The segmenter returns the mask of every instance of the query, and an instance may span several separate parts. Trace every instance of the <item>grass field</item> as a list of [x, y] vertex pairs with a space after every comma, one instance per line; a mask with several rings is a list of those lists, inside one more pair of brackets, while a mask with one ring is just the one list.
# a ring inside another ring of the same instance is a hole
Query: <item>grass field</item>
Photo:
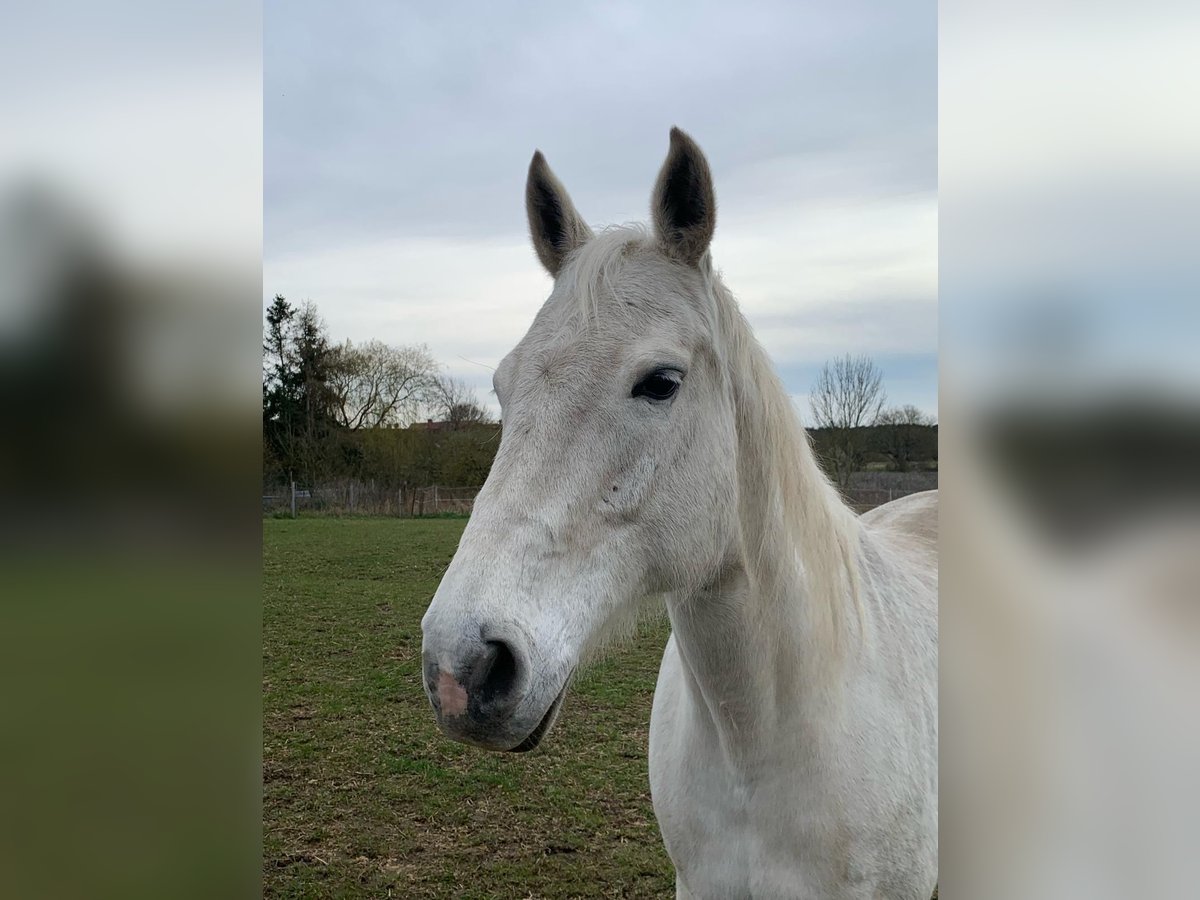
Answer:
[[667, 629], [665, 621], [645, 627], [634, 642], [579, 678], [548, 741], [528, 755], [489, 754], [452, 743], [438, 733], [420, 684], [421, 617], [453, 552], [466, 520], [314, 519], [264, 521], [264, 895], [272, 897], [633, 897], [674, 896], [674, 875], [657, 830], [648, 791], [647, 742], [651, 697]]

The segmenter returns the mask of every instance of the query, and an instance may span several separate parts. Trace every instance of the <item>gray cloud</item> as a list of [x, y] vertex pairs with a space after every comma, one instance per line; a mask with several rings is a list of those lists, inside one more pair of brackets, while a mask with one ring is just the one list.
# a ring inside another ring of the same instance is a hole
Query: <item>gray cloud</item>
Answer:
[[[523, 174], [534, 147], [542, 147], [588, 216], [608, 221], [640, 217], [672, 123], [691, 131], [709, 154], [721, 186], [730, 188], [743, 170], [759, 171], [773, 160], [793, 160], [796, 174], [783, 182], [744, 175], [752, 199], [801, 204], [807, 198], [837, 193], [857, 197], [931, 191], [936, 187], [936, 8], [930, 3], [865, 4], [283, 4], [268, 7], [265, 40], [265, 175], [268, 253], [376, 236], [476, 235], [523, 232]], [[804, 178], [806, 161], [826, 177]]]
[[[464, 357], [493, 366], [523, 330], [549, 288], [527, 245], [523, 201], [524, 174], [534, 147], [542, 148], [588, 220], [596, 224], [646, 219], [649, 193], [674, 123], [693, 133], [711, 159], [721, 208], [714, 254], [770, 351], [797, 372], [834, 352], [875, 350], [931, 358], [936, 352], [936, 6], [931, 3], [472, 4], [448, 6], [293, 3], [268, 5], [265, 27], [265, 293], [316, 299], [337, 338], [427, 341], [446, 364], [461, 371]], [[936, 393], [933, 384], [921, 388], [921, 405]]]

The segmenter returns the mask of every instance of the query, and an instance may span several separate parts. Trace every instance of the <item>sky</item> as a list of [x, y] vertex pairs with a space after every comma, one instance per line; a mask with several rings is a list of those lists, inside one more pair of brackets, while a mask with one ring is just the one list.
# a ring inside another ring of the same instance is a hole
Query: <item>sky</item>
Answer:
[[614, 3], [430, 4], [277, 2], [266, 5], [264, 27], [264, 306], [275, 294], [316, 303], [334, 340], [425, 343], [450, 373], [474, 386], [481, 402], [498, 412], [490, 387], [491, 369], [519, 341], [552, 288], [529, 243], [523, 197], [527, 165], [535, 148], [542, 151], [592, 226], [647, 220], [650, 192], [666, 153], [670, 126], [681, 126], [699, 142], [713, 169], [719, 208], [713, 257], [805, 418], [809, 390], [824, 361], [845, 353], [869, 355], [882, 370], [889, 404], [908, 404], [937, 415], [937, 12], [933, 2], [826, 3]]

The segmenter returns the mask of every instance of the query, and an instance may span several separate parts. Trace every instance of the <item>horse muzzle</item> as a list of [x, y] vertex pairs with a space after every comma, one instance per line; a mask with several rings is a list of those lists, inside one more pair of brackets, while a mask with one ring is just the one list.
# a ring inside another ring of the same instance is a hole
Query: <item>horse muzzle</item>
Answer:
[[492, 750], [524, 752], [536, 746], [552, 724], [560, 706], [566, 685], [546, 708], [545, 691], [534, 689], [529, 651], [518, 636], [491, 636], [474, 640], [440, 641], [426, 629], [423, 653], [423, 678], [425, 690], [443, 733], [456, 740]]

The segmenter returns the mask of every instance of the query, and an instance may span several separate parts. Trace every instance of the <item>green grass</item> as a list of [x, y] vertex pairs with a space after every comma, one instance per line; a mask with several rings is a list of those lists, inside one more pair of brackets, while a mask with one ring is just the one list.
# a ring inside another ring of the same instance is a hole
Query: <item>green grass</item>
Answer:
[[552, 734], [529, 755], [490, 754], [453, 743], [438, 732], [420, 684], [420, 620], [466, 524], [462, 519], [421, 520], [300, 518], [264, 521], [264, 895], [272, 897], [673, 897], [674, 875], [657, 830], [650, 801], [646, 759], [651, 697], [668, 626], [662, 621], [645, 626], [633, 642], [578, 679]]

